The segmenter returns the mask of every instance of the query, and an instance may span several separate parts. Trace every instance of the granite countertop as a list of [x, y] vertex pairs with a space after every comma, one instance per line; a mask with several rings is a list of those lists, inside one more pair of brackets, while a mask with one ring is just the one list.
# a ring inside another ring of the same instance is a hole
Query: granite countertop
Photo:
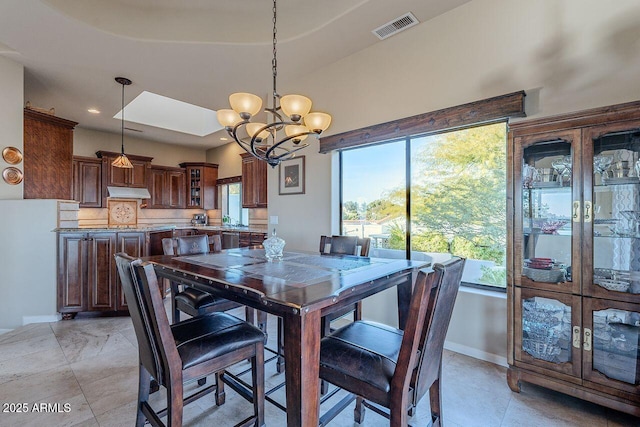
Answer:
[[219, 231], [242, 232], [266, 233], [267, 229], [261, 229], [250, 227], [211, 226], [204, 226], [182, 225], [177, 226], [173, 224], [169, 224], [165, 225], [139, 225], [135, 227], [129, 227], [85, 226], [73, 228], [57, 228], [51, 231], [58, 232], [142, 232], [147, 232], [162, 231], [178, 229], [200, 229], [206, 231]]

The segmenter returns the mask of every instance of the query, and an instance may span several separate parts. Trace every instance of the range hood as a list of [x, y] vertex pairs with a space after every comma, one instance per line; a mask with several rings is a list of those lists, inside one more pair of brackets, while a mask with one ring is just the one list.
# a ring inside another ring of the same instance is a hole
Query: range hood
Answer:
[[125, 199], [150, 199], [151, 197], [149, 191], [145, 188], [139, 188], [121, 187], [109, 186], [107, 188], [109, 197]]

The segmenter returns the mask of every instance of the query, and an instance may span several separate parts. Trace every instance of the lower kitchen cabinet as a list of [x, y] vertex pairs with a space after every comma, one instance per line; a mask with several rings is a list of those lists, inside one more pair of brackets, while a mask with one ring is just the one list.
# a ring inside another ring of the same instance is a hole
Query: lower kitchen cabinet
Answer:
[[132, 256], [137, 257], [146, 256], [146, 234], [142, 232], [92, 232], [88, 233], [66, 232], [58, 232], [57, 309], [65, 319], [73, 318], [79, 312], [126, 312], [128, 308], [122, 290], [113, 255], [118, 252], [125, 252]]

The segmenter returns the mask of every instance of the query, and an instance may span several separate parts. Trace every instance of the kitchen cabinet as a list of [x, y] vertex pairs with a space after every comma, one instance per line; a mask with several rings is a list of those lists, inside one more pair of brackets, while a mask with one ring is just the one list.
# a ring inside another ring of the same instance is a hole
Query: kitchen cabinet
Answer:
[[72, 184], [73, 130], [77, 123], [48, 114], [27, 108], [24, 111], [23, 158], [23, 169], [24, 174], [23, 187], [23, 198], [28, 199], [59, 199], [68, 200], [72, 199]]
[[159, 166], [152, 166], [149, 171], [149, 183], [148, 188], [151, 198], [147, 203], [147, 208], [155, 208], [184, 209], [186, 205], [185, 199], [186, 189], [185, 179], [186, 173], [184, 169]]
[[103, 206], [106, 206], [106, 199], [108, 195], [107, 187], [111, 186], [122, 187], [145, 188], [147, 187], [148, 176], [151, 165], [152, 158], [143, 156], [133, 155], [127, 154], [128, 159], [132, 162], [133, 168], [123, 168], [113, 167], [112, 162], [121, 154], [113, 152], [99, 151], [96, 153], [97, 157], [102, 159], [102, 180]]
[[72, 190], [73, 200], [79, 201], [79, 207], [86, 208], [98, 208], [102, 207], [102, 163], [100, 159], [76, 156], [73, 156], [73, 171]]
[[243, 247], [256, 246], [262, 245], [266, 237], [266, 233], [260, 232], [239, 232], [239, 247]]
[[186, 177], [187, 183], [186, 190], [187, 208], [192, 208], [209, 210], [217, 208], [217, 190], [216, 183], [218, 176], [218, 165], [207, 163], [181, 163], [180, 166], [186, 169]]
[[635, 415], [640, 415], [640, 101], [549, 118], [510, 124], [508, 154], [508, 235], [507, 239], [508, 269], [508, 382], [513, 391], [519, 391], [521, 381], [530, 382]]
[[122, 290], [113, 255], [118, 252], [125, 252], [131, 256], [138, 257], [146, 256], [146, 233], [134, 231], [120, 232], [116, 231], [82, 233], [76, 232], [59, 232], [57, 237], [58, 241], [57, 291], [57, 308], [65, 319], [73, 318], [79, 312], [126, 312], [128, 308]]
[[267, 197], [267, 163], [259, 160], [247, 153], [241, 154], [242, 160], [242, 206], [245, 208], [265, 208], [268, 206]]

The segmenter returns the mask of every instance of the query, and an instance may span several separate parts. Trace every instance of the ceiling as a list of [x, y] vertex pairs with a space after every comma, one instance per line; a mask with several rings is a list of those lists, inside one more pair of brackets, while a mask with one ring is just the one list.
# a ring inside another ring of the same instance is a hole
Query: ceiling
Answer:
[[[57, 116], [78, 122], [80, 127], [116, 133], [120, 133], [120, 122], [112, 117], [121, 109], [121, 86], [113, 80], [117, 76], [129, 77], [134, 83], [126, 88], [126, 102], [147, 91], [214, 110], [228, 107], [228, 94], [240, 91], [266, 96], [271, 88], [272, 1], [263, 0], [31, 0], [1, 0], [0, 5], [0, 54], [25, 66], [25, 100], [37, 107], [47, 109], [54, 107]], [[410, 11], [424, 26], [431, 19], [471, 0], [278, 0], [278, 82], [296, 77], [330, 64], [381, 41], [370, 31]], [[126, 131], [136, 137], [208, 149], [223, 144], [224, 130], [202, 137], [127, 122], [126, 126], [142, 132]], [[88, 113], [90, 107], [101, 111], [99, 115]]]

